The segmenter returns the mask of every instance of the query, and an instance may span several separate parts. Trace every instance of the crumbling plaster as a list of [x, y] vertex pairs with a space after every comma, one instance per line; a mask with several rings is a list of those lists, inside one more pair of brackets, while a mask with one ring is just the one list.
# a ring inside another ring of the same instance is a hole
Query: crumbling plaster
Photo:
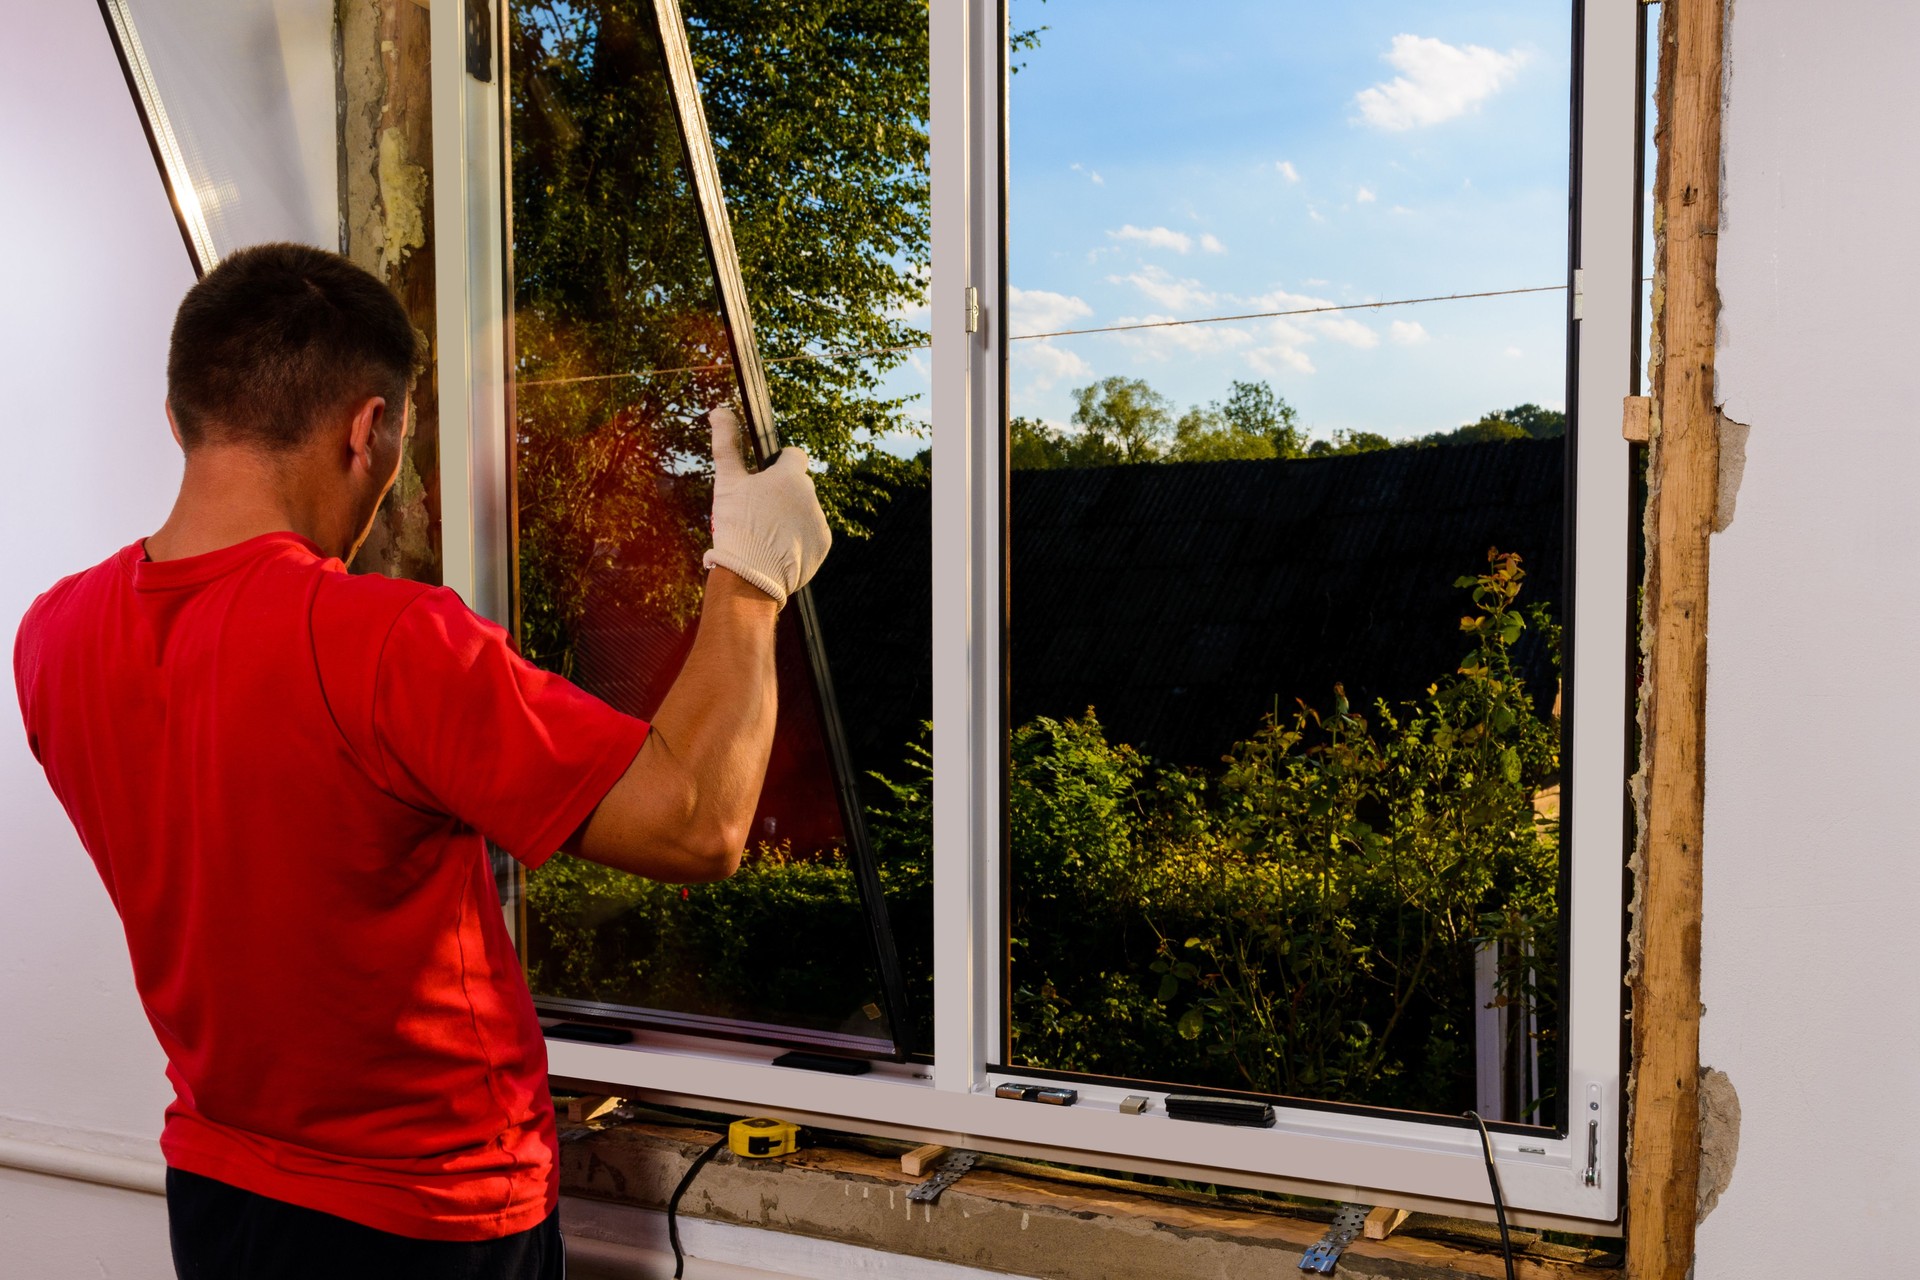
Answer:
[[[1755, 1243], [1802, 1223], [1821, 1268], [1855, 1275], [1914, 1275], [1913, 1246], [1900, 1229], [1920, 1195], [1920, 987], [1920, 935], [1911, 918], [1920, 900], [1920, 814], [1911, 802], [1920, 716], [1920, 652], [1914, 478], [1920, 475], [1920, 436], [1914, 432], [1920, 257], [1911, 249], [1911, 211], [1920, 195], [1920, 91], [1910, 65], [1920, 46], [1920, 7], [1894, 0], [1852, 0], [1814, 7], [1782, 0], [1740, 0], [1730, 19], [1723, 164], [1717, 399], [1739, 432], [1723, 431], [1722, 509], [1713, 541], [1707, 707], [1702, 1056], [1738, 1084], [1738, 1166], [1699, 1232], [1697, 1280], [1739, 1280], [1789, 1269], [1756, 1267]], [[1721, 1158], [1710, 1088], [1703, 1091], [1703, 1206], [1711, 1203], [1707, 1167]]]
[[434, 265], [431, 250], [431, 107], [428, 9], [412, 0], [339, 0], [336, 19], [338, 151], [341, 251], [388, 282], [407, 307], [430, 359], [412, 394], [413, 432], [404, 449], [400, 477], [381, 509], [355, 568], [437, 583], [440, 576], [437, 367], [434, 362]]

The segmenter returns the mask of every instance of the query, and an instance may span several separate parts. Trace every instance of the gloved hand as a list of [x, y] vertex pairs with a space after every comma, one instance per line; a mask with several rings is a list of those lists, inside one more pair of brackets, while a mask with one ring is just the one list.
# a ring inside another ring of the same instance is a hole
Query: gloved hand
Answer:
[[750, 474], [742, 457], [739, 423], [732, 411], [721, 406], [710, 413], [715, 471], [712, 523], [713, 546], [703, 557], [703, 568], [724, 567], [769, 595], [781, 606], [813, 577], [831, 545], [831, 534], [815, 492], [804, 450], [794, 445], [783, 448], [771, 465]]

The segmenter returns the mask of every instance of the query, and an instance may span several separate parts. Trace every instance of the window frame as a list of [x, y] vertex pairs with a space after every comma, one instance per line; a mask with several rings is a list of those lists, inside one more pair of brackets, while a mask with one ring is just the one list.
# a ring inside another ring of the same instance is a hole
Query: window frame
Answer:
[[[1304, 1194], [1488, 1215], [1492, 1209], [1476, 1131], [1447, 1117], [1277, 1104], [1273, 1129], [1241, 1129], [1119, 1113], [1120, 1097], [1156, 1089], [1087, 1084], [1074, 1107], [1045, 1107], [993, 1096], [997, 1083], [1034, 1076], [1000, 1071], [1004, 1000], [1004, 644], [1006, 11], [1004, 0], [930, 0], [932, 245], [932, 503], [933, 663], [934, 775], [934, 1064], [875, 1064], [869, 1075], [839, 1076], [771, 1066], [778, 1049], [700, 1036], [641, 1031], [629, 1046], [548, 1041], [553, 1078], [720, 1110], [770, 1111], [802, 1122], [1027, 1156]], [[1630, 447], [1613, 425], [1636, 380], [1642, 5], [1630, 0], [1575, 4], [1574, 132], [1581, 157], [1571, 194], [1569, 405], [1574, 452], [1568, 512], [1573, 579], [1564, 704], [1588, 709], [1571, 720], [1566, 796], [1568, 1130], [1496, 1130], [1492, 1138], [1506, 1200], [1516, 1221], [1585, 1231], [1620, 1220], [1624, 931], [1632, 667]], [[432, 7], [435, 178], [435, 206], [441, 402], [444, 580], [485, 616], [510, 623], [509, 289], [504, 163], [505, 75], [483, 84], [465, 71], [466, 13], [491, 14], [499, 38], [506, 0], [464, 0]], [[979, 327], [969, 332], [970, 297], [979, 300]]]

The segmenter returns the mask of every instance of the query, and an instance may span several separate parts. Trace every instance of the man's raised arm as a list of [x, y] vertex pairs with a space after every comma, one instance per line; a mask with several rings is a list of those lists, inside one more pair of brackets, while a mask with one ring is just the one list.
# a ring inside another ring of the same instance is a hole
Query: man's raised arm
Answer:
[[649, 735], [634, 761], [567, 845], [567, 852], [650, 878], [679, 883], [720, 880], [734, 873], [744, 850], [767, 766], [777, 715], [775, 640], [778, 611], [814, 574], [832, 542], [801, 448], [789, 447], [759, 473], [748, 473], [741, 456], [738, 424], [732, 413], [722, 408], [711, 415], [715, 469], [712, 548], [704, 559], [710, 573], [694, 645], [651, 724]]

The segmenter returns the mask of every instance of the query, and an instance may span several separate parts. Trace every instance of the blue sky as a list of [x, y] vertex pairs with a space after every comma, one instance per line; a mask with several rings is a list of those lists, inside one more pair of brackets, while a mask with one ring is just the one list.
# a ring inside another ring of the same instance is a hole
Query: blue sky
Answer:
[[[1178, 5], [1140, 0], [1012, 0], [1013, 28], [1048, 27], [1010, 86], [1009, 274], [1012, 334], [1565, 283], [1570, 5], [1533, 2], [1308, 4], [1289, 0], [1204, 0]], [[1012, 412], [1067, 423], [1073, 388], [1112, 373], [1145, 378], [1181, 406], [1223, 398], [1233, 378], [1265, 379], [1298, 408], [1315, 435], [1360, 428], [1398, 437], [1446, 428], [1523, 400], [1564, 407], [1564, 294], [1558, 292], [1119, 334], [1012, 343]], [[903, 368], [900, 388], [924, 381]]]

